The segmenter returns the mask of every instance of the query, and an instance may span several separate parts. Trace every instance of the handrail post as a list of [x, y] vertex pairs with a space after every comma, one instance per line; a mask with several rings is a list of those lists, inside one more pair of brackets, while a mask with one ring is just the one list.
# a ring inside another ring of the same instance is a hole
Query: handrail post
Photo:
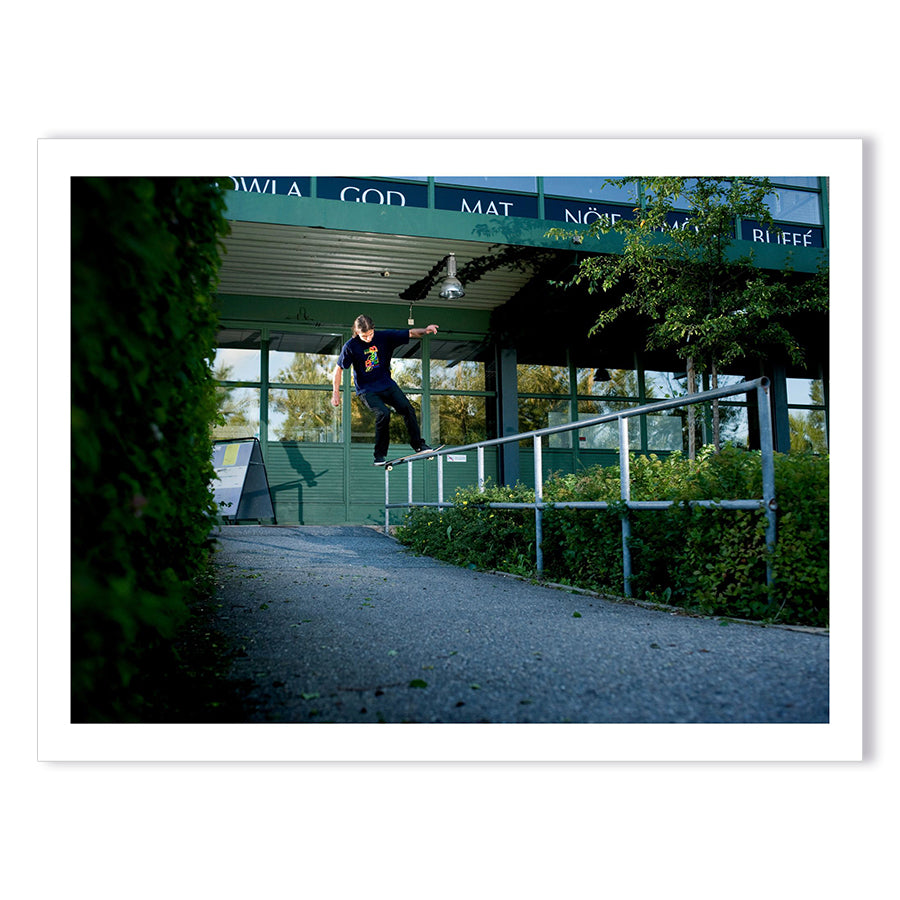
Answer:
[[479, 492], [484, 493], [485, 491], [484, 446], [480, 444], [477, 448], [477, 480]]
[[[618, 418], [619, 426], [620, 489], [620, 498], [626, 502], [630, 500], [630, 472], [628, 422], [627, 417], [622, 416]], [[632, 574], [631, 557], [629, 543], [631, 535], [631, 525], [629, 512], [626, 506], [622, 514], [622, 546], [624, 593], [627, 598], [632, 596], [631, 578]]]
[[763, 499], [767, 518], [766, 536], [766, 579], [769, 590], [769, 603], [774, 602], [774, 578], [773, 556], [775, 549], [777, 529], [777, 507], [775, 489], [774, 444], [772, 417], [769, 396], [769, 379], [763, 379], [757, 387], [757, 402], [760, 438]]
[[535, 533], [536, 555], [536, 570], [539, 578], [543, 572], [542, 531], [542, 511], [541, 506], [543, 502], [542, 469], [542, 455], [541, 436], [536, 434], [533, 438], [533, 443], [535, 494]]
[[444, 496], [443, 465], [443, 455], [437, 455], [438, 481], [438, 509], [440, 514], [443, 510]]
[[389, 534], [389, 528], [390, 510], [389, 506], [390, 502], [389, 479], [389, 470], [385, 467], [385, 534]]

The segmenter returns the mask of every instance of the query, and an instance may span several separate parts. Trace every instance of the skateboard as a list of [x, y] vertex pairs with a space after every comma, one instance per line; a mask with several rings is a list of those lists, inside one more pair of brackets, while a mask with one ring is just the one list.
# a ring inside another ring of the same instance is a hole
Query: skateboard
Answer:
[[375, 464], [384, 467], [386, 471], [390, 471], [394, 466], [402, 464], [415, 459], [425, 459], [437, 453], [447, 445], [443, 445], [427, 450], [392, 459], [385, 462]]

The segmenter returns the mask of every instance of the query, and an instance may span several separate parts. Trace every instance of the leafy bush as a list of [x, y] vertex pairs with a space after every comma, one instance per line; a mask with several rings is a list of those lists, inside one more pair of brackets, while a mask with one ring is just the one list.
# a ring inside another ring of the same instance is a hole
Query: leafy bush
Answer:
[[[636, 598], [677, 605], [708, 614], [821, 625], [828, 622], [828, 458], [799, 454], [776, 456], [776, 494], [779, 506], [778, 539], [773, 561], [777, 579], [772, 599], [766, 584], [766, 517], [763, 511], [674, 506], [666, 510], [631, 511], [632, 594]], [[626, 513], [621, 501], [618, 466], [593, 468], [548, 479], [544, 490], [545, 502], [604, 501], [611, 505], [603, 510], [547, 509], [543, 517], [544, 575], [550, 579], [615, 595], [623, 593], [621, 517]], [[455, 563], [535, 575], [533, 511], [510, 512], [486, 507], [495, 497], [529, 503], [534, 492], [519, 487], [457, 493], [453, 508], [441, 514], [413, 511], [397, 537], [418, 551]], [[632, 500], [722, 500], [762, 496], [760, 454], [727, 447], [719, 454], [706, 450], [695, 463], [676, 453], [662, 460], [654, 456], [633, 456], [630, 462]]]
[[484, 569], [502, 569], [509, 572], [529, 574], [534, 570], [535, 538], [534, 512], [530, 510], [495, 510], [485, 507], [488, 503], [533, 502], [535, 493], [519, 486], [514, 488], [488, 485], [483, 493], [473, 489], [461, 490], [454, 496], [453, 507], [441, 510], [431, 507], [412, 509], [405, 522], [397, 531], [397, 538], [420, 553], [458, 565]]
[[136, 683], [188, 615], [190, 588], [204, 575], [213, 505], [208, 483], [213, 476], [209, 424], [217, 414], [210, 362], [214, 355], [218, 317], [214, 297], [219, 261], [219, 237], [227, 232], [222, 191], [205, 179], [77, 178], [72, 180], [71, 432], [72, 436], [72, 721], [116, 721], [140, 719], [142, 699]]

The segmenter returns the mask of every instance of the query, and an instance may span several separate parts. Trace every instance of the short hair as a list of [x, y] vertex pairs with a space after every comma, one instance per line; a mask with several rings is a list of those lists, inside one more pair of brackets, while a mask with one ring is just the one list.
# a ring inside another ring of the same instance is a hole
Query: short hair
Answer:
[[374, 321], [368, 316], [363, 314], [357, 317], [354, 323], [354, 328], [355, 332], [365, 332], [374, 329]]

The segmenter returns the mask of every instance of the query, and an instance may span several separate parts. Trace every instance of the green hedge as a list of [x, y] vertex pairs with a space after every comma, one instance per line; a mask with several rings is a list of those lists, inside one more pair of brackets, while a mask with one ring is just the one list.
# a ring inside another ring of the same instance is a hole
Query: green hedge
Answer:
[[212, 476], [210, 423], [217, 414], [210, 362], [214, 357], [218, 315], [214, 294], [219, 264], [220, 238], [228, 230], [223, 192], [208, 180], [181, 178], [76, 178], [72, 180], [71, 428], [72, 444], [71, 521], [72, 579], [72, 721], [134, 721], [141, 717], [146, 700], [139, 687], [188, 613], [192, 586], [204, 576], [213, 504], [208, 486]]
[[[822, 626], [828, 623], [828, 458], [808, 455], [776, 456], [776, 494], [779, 506], [777, 549], [773, 560], [776, 576], [775, 594], [770, 598], [766, 583], [765, 513], [761, 512], [678, 506], [665, 510], [631, 511], [632, 593], [635, 598], [680, 606], [700, 613]], [[616, 595], [623, 594], [621, 517], [624, 511], [619, 499], [619, 467], [590, 468], [577, 474], [550, 477], [544, 487], [545, 502], [602, 500], [612, 504], [608, 510], [546, 510], [543, 517], [544, 576], [551, 580]], [[534, 513], [489, 509], [485, 502], [533, 500], [534, 492], [522, 487], [492, 489], [485, 495], [472, 490], [458, 492], [451, 510], [414, 509], [398, 532], [398, 538], [414, 550], [462, 565], [534, 575]], [[719, 454], [707, 451], [694, 463], [675, 453], [665, 459], [635, 455], [630, 462], [632, 500], [742, 499], [762, 496], [760, 454], [727, 447]]]

